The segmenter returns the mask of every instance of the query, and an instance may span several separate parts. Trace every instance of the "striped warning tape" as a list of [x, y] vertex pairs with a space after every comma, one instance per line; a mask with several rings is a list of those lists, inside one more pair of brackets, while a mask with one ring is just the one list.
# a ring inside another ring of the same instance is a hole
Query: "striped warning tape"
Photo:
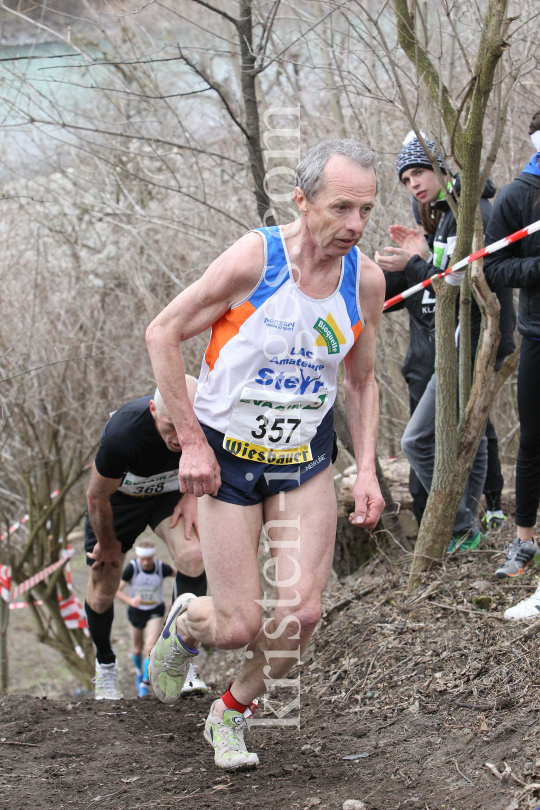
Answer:
[[442, 278], [453, 272], [461, 269], [470, 263], [495, 252], [531, 234], [540, 230], [540, 220], [496, 242], [471, 254], [443, 272], [436, 274], [420, 283], [413, 286], [384, 302], [383, 309], [387, 309], [420, 291], [430, 285], [435, 278]]
[[14, 601], [24, 593], [46, 578], [52, 573], [67, 562], [74, 552], [71, 547], [61, 551], [62, 558], [54, 563], [46, 567], [23, 582], [13, 588], [11, 586], [11, 567], [4, 565], [0, 566], [0, 589], [1, 597], [6, 601]]

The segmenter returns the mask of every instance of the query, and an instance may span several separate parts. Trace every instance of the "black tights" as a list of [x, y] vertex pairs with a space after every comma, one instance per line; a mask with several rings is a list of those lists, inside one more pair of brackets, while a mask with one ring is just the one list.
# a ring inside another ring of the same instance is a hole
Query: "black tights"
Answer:
[[523, 336], [520, 354], [518, 372], [518, 390], [517, 394], [520, 425], [520, 442], [517, 459], [516, 472], [516, 507], [515, 522], [520, 527], [535, 527], [540, 497], [540, 420], [539, 416], [540, 398], [540, 342]]

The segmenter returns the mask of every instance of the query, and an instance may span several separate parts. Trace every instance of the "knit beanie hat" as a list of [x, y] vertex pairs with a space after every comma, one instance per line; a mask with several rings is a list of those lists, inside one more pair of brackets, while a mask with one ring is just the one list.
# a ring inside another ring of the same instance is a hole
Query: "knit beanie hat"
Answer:
[[[404, 171], [413, 168], [426, 168], [433, 170], [431, 164], [414, 132], [410, 131], [403, 142], [403, 147], [398, 156], [396, 162], [396, 169], [400, 182]], [[433, 153], [437, 153], [437, 161], [443, 173], [447, 173], [441, 156], [437, 151], [435, 142], [425, 138], [425, 134], [421, 133], [425, 140], [427, 146]]]

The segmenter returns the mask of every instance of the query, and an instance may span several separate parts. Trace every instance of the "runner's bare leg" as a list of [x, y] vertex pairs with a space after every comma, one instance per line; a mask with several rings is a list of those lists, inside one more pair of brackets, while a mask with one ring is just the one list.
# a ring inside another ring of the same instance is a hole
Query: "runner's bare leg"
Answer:
[[257, 551], [262, 527], [263, 505], [243, 506], [223, 502], [209, 496], [203, 496], [199, 502], [199, 528], [206, 573], [212, 597], [199, 597], [177, 621], [177, 631], [184, 642], [189, 646], [201, 643], [227, 649], [237, 649], [247, 645], [260, 629], [262, 612], [256, 600], [261, 598]]
[[179, 520], [173, 528], [170, 527], [171, 517], [166, 518], [157, 525], [154, 531], [167, 545], [172, 558], [175, 568], [187, 576], [192, 577], [200, 576], [204, 570], [201, 547], [195, 528], [193, 526], [191, 539], [187, 539], [185, 535], [185, 528], [184, 517], [180, 516]]
[[90, 568], [86, 594], [86, 600], [89, 606], [97, 613], [103, 613], [112, 605], [121, 580], [121, 576], [124, 566], [125, 554], [119, 554], [119, 565], [116, 569], [109, 565], [105, 568], [100, 568], [96, 569]]
[[149, 658], [152, 649], [156, 643], [161, 633], [164, 622], [164, 617], [156, 617], [149, 620], [145, 629], [144, 646], [144, 658]]
[[[250, 509], [212, 500], [212, 509], [207, 511], [205, 505], [200, 511], [201, 539], [213, 598], [197, 599], [179, 620], [180, 632], [188, 630], [192, 640], [238, 648], [247, 644], [254, 657], [245, 659], [233, 688], [234, 696], [241, 703], [248, 704], [265, 689], [264, 678], [282, 678], [298, 659], [290, 656], [266, 658], [264, 652], [304, 649], [320, 617], [320, 599], [330, 571], [333, 557], [337, 513], [332, 470], [331, 465], [297, 489], [268, 498], [264, 506], [264, 520], [299, 521], [300, 532], [294, 527], [274, 527], [269, 532], [271, 541], [285, 544], [271, 550], [277, 561], [277, 575], [274, 567], [273, 575], [277, 582], [276, 597], [284, 604], [275, 609], [274, 618], [261, 630], [254, 620], [261, 614], [250, 608], [249, 600], [257, 608], [256, 599], [260, 600], [259, 574], [255, 553], [259, 522], [254, 520], [250, 566], [249, 547], [238, 542], [239, 535], [228, 530], [232, 511]], [[220, 715], [226, 709], [220, 700], [215, 704], [214, 713]], [[244, 564], [239, 566], [236, 557], [243, 548]], [[276, 639], [268, 638], [269, 634], [276, 634]], [[281, 624], [289, 616], [293, 617]]]

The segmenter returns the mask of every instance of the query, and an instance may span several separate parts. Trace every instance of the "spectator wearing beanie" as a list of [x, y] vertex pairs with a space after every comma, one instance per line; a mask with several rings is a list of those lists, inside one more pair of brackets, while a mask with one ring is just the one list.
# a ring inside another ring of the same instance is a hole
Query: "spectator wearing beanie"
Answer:
[[[399, 179], [413, 195], [413, 213], [421, 231], [399, 225], [390, 226], [390, 234], [395, 245], [384, 249], [384, 255], [376, 253], [375, 259], [385, 273], [387, 286], [386, 299], [446, 268], [452, 255], [456, 240], [456, 221], [428, 157], [412, 131], [405, 140], [396, 162], [396, 169]], [[435, 347], [435, 296], [431, 285], [422, 293], [407, 299], [390, 310], [407, 307], [410, 318], [410, 343], [402, 369], [409, 388], [411, 419], [402, 439], [402, 447], [411, 464], [410, 486], [415, 516], [420, 522], [432, 480], [435, 449], [435, 384], [434, 369]], [[489, 472], [488, 476], [488, 440], [483, 438], [456, 517], [450, 551], [457, 546], [474, 548], [484, 539], [476, 522], [477, 508], [483, 489], [486, 495], [489, 516], [493, 528], [498, 516], [500, 526], [506, 520], [500, 509], [500, 495], [503, 483], [498, 454], [497, 438], [492, 425], [488, 422], [489, 450]], [[426, 145], [436, 159], [443, 175], [448, 176], [448, 188], [454, 195], [459, 196], [459, 177], [453, 178], [448, 172], [434, 141], [426, 140]], [[513, 314], [512, 302], [508, 298], [504, 307], [510, 338], [503, 339], [499, 348], [500, 360], [512, 350]], [[472, 353], [474, 358], [479, 336], [481, 319], [479, 309], [474, 302], [471, 315], [472, 327]], [[488, 199], [496, 193], [492, 182], [488, 180], [480, 204], [485, 228], [491, 210]], [[459, 284], [461, 279], [450, 276], [451, 282]]]

